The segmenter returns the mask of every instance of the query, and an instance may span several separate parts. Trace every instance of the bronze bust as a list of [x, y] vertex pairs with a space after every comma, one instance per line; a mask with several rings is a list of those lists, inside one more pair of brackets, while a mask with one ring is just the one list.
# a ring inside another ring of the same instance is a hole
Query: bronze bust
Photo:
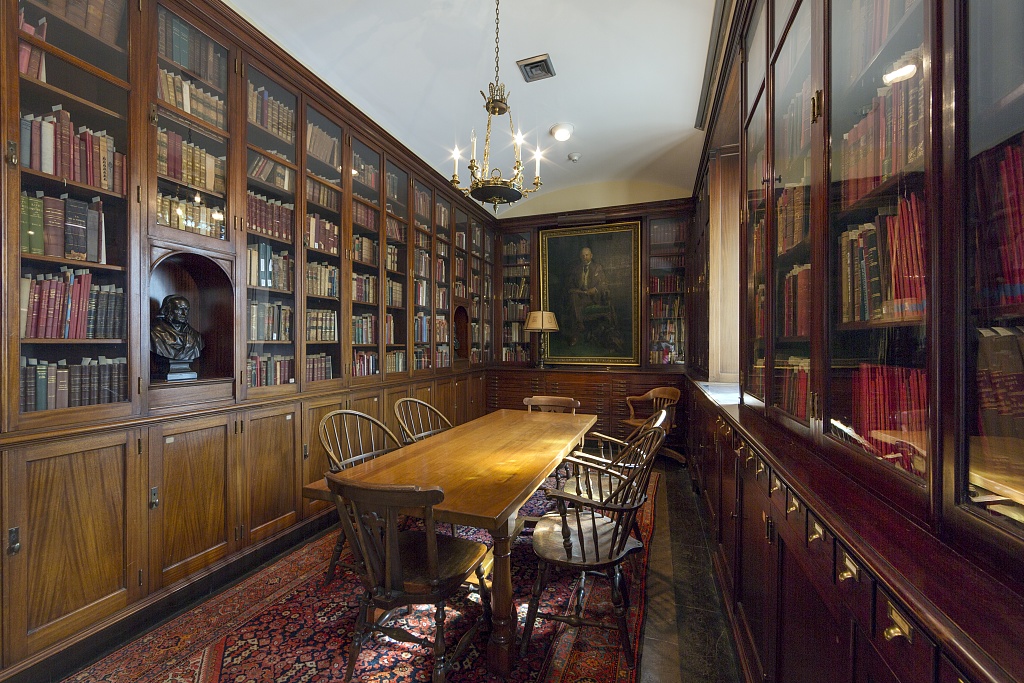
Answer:
[[151, 350], [154, 377], [170, 380], [194, 379], [198, 376], [190, 367], [189, 363], [199, 357], [204, 345], [202, 337], [189, 323], [190, 303], [186, 297], [172, 294], [165, 297], [161, 305], [157, 319], [151, 326]]

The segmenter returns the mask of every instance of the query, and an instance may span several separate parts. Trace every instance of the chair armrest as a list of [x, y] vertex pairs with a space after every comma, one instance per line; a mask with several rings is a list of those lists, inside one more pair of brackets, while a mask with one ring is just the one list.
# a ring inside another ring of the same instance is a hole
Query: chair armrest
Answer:
[[[601, 475], [606, 475], [617, 480], [625, 480], [627, 476], [602, 464], [590, 462], [579, 458], [575, 454], [567, 457], [562, 461], [577, 465], [577, 470], [581, 469], [586, 470], [585, 476], [589, 476], [594, 473]], [[584, 476], [582, 475], [573, 475], [576, 476]]]
[[585, 438], [599, 441], [606, 441], [618, 444], [623, 446], [628, 445], [626, 441], [613, 436], [608, 435], [598, 432], [590, 432], [586, 434]]
[[567, 456], [564, 460], [572, 462], [582, 460], [588, 463], [601, 467], [605, 467], [611, 465], [613, 461], [612, 459], [589, 453], [582, 451], [574, 451], [571, 455]]
[[629, 411], [629, 419], [635, 419], [635, 413], [634, 402], [638, 402], [642, 400], [648, 400], [643, 396], [627, 396], [625, 400]]
[[560, 507], [569, 502], [573, 507], [593, 509], [599, 511], [613, 513], [621, 513], [642, 506], [646, 501], [646, 496], [642, 496], [637, 505], [632, 505], [626, 506], [614, 504], [607, 504], [602, 501], [566, 492], [562, 490], [548, 488], [544, 489], [546, 497], [550, 499], [554, 499]]

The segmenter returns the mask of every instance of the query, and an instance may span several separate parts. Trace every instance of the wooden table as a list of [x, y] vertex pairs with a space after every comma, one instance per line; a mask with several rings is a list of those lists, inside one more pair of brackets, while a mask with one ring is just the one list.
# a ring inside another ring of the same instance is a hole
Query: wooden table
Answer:
[[[445, 491], [445, 500], [434, 508], [436, 520], [487, 530], [493, 538], [492, 611], [493, 624], [487, 651], [488, 671], [504, 677], [509, 674], [516, 643], [517, 620], [512, 599], [510, 548], [518, 510], [541, 485], [562, 459], [576, 448], [596, 421], [595, 415], [499, 410], [416, 443], [408, 445], [342, 472], [337, 476], [353, 482], [439, 486]], [[332, 500], [324, 479], [304, 487], [303, 494], [309, 498]]]

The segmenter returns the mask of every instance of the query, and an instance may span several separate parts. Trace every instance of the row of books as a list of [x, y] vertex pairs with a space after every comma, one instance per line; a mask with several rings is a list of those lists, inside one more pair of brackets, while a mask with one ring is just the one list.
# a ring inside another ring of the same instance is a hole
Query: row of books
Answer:
[[270, 386], [294, 383], [294, 356], [267, 354], [253, 354], [246, 358], [246, 367], [247, 387], [253, 387]]
[[[779, 168], [778, 175], [788, 178], [800, 177], [805, 178], [810, 176], [809, 170], [811, 142], [811, 103], [814, 97], [811, 77], [809, 73], [784, 108], [778, 107], [773, 138], [774, 142], [774, 155]], [[781, 65], [776, 63], [775, 74], [782, 74]], [[811, 36], [809, 31], [800, 35], [800, 39]], [[795, 41], [786, 39], [787, 46]], [[781, 95], [776, 95], [777, 99], [781, 99]]]
[[22, 114], [20, 124], [20, 159], [22, 167], [27, 168], [122, 195], [124, 195], [126, 166], [124, 155], [116, 150], [114, 139], [103, 130], [95, 132], [85, 126], [78, 127], [77, 133], [68, 111], [58, 104], [52, 107], [52, 113], [44, 115]]
[[417, 187], [414, 191], [414, 214], [419, 222], [422, 219], [421, 223], [424, 227], [429, 229], [430, 216], [432, 215], [431, 206], [432, 205], [431, 194], [429, 191], [424, 191]]
[[406, 199], [399, 195], [404, 193], [405, 189], [400, 181], [400, 177], [398, 173], [388, 169], [385, 173], [385, 190], [389, 205], [388, 212], [393, 210], [390, 208], [391, 202], [398, 202], [402, 207], [402, 213], [404, 217]]
[[461, 280], [458, 280], [453, 283], [452, 287], [452, 291], [454, 296], [462, 298], [466, 298], [467, 294], [467, 288], [465, 282]]
[[227, 50], [216, 43], [198, 29], [161, 6], [158, 6], [158, 41], [157, 50], [159, 56], [176, 64], [217, 88], [222, 92], [226, 91], [227, 75]]
[[766, 248], [765, 220], [763, 216], [754, 220], [751, 228], [752, 260], [750, 266], [755, 282], [764, 282], [766, 267], [766, 257], [765, 246]]
[[810, 333], [811, 299], [811, 264], [799, 264], [794, 266], [784, 278], [782, 285], [782, 336], [787, 337], [809, 337]]
[[159, 224], [183, 231], [212, 237], [223, 240], [227, 238], [223, 206], [209, 206], [202, 201], [197, 203], [193, 200], [183, 199], [177, 196], [168, 195], [158, 192], [157, 197], [157, 220]]
[[435, 268], [434, 270], [435, 282], [440, 284], [447, 283], [448, 279], [448, 269], [447, 254], [443, 255], [439, 253], [435, 261]]
[[247, 114], [248, 122], [270, 132], [282, 140], [290, 143], [294, 141], [295, 131], [295, 110], [272, 96], [265, 87], [261, 86], [257, 88], [250, 80], [247, 85]]
[[810, 362], [808, 358], [800, 357], [790, 357], [775, 367], [775, 404], [780, 408], [798, 419], [807, 420], [809, 413], [809, 398]]
[[305, 360], [306, 370], [306, 381], [319, 381], [333, 379], [333, 358], [325, 353], [307, 355]]
[[435, 367], [440, 368], [446, 368], [451, 366], [451, 355], [450, 348], [447, 344], [435, 347], [434, 362]]
[[777, 223], [777, 254], [783, 254], [808, 239], [810, 224], [810, 186], [805, 184], [795, 184], [784, 187], [778, 196], [776, 205]]
[[288, 342], [292, 341], [293, 319], [294, 310], [292, 306], [281, 301], [258, 301], [250, 299], [248, 303], [248, 318], [249, 342], [256, 342], [266, 341], [271, 342]]
[[430, 252], [431, 244], [431, 237], [429, 233], [418, 229], [414, 231], [414, 244], [416, 248]]
[[337, 190], [322, 183], [310, 180], [306, 184], [306, 201], [336, 212], [340, 211], [340, 194]]
[[977, 336], [977, 361], [976, 368], [978, 407], [978, 435], [1024, 439], [1024, 328], [1011, 326], [996, 327], [979, 328]]
[[1005, 144], [994, 147], [979, 154], [972, 159], [971, 170], [975, 193], [976, 215], [978, 222], [976, 269], [978, 304], [987, 306], [1024, 303], [1024, 136], [1015, 136]]
[[450, 297], [448, 288], [438, 284], [435, 289], [435, 307], [440, 311], [447, 311], [450, 307]]
[[307, 122], [306, 129], [306, 147], [307, 155], [324, 163], [334, 169], [338, 169], [341, 164], [340, 156], [341, 150], [341, 144], [339, 139], [325, 131], [314, 122]]
[[307, 215], [307, 246], [326, 253], [339, 254], [340, 233], [339, 226], [330, 220], [325, 219], [314, 213]]
[[449, 206], [439, 203], [435, 204], [435, 219], [438, 236], [446, 240], [450, 230], [451, 210]]
[[924, 369], [861, 363], [852, 377], [852, 428], [861, 446], [895, 466], [920, 476], [925, 473], [924, 455], [910, 445], [909, 438], [900, 438], [911, 433], [921, 434], [927, 431], [928, 399], [927, 373]]
[[403, 244], [406, 242], [405, 231], [405, 225], [397, 219], [389, 215], [386, 218], [386, 237], [387, 241], [397, 244]]
[[654, 298], [650, 300], [650, 316], [656, 318], [681, 318], [685, 310], [681, 296], [671, 296], [665, 297]]
[[389, 278], [386, 280], [385, 295], [385, 303], [387, 306], [400, 307], [404, 307], [404, 287], [402, 282]]
[[289, 167], [262, 154], [253, 154], [246, 173], [250, 178], [286, 192], [291, 192], [294, 187], [294, 171]]
[[649, 293], [653, 294], [668, 293], [676, 293], [684, 290], [684, 281], [682, 275], [665, 275], [661, 276], [653, 276], [649, 278]]
[[530, 294], [529, 280], [524, 277], [516, 279], [509, 279], [507, 276], [504, 280], [502, 288], [504, 298], [527, 298]]
[[429, 348], [416, 348], [413, 352], [413, 370], [431, 369], [432, 365], [432, 359]]
[[294, 205], [260, 195], [250, 190], [247, 194], [247, 227], [250, 232], [266, 235], [275, 239], [291, 242], [293, 237]]
[[504, 279], [513, 278], [528, 278], [530, 275], [530, 266], [527, 262], [521, 265], [509, 265], [503, 266], [502, 273]]
[[225, 191], [226, 157], [222, 156], [218, 157], [211, 154], [200, 146], [185, 139], [176, 132], [158, 128], [157, 133], [157, 173], [191, 187], [221, 193]]
[[681, 254], [652, 256], [649, 261], [651, 272], [662, 271], [676, 271], [685, 268], [685, 254]]
[[379, 340], [378, 333], [378, 316], [374, 313], [365, 313], [352, 316], [351, 327], [352, 332], [351, 343], [356, 344], [377, 344]]
[[426, 279], [430, 278], [431, 264], [430, 252], [419, 249], [415, 249], [413, 255], [413, 272], [415, 277]]
[[405, 351], [399, 350], [388, 351], [386, 355], [386, 372], [405, 372], [407, 369], [407, 355]]
[[464, 228], [458, 227], [456, 231], [455, 238], [455, 244], [458, 249], [465, 250], [467, 247], [467, 235]]
[[405, 251], [397, 245], [393, 244], [385, 244], [385, 254], [384, 265], [387, 270], [401, 274], [405, 270], [402, 257]]
[[378, 231], [378, 225], [379, 215], [377, 210], [364, 204], [357, 202], [353, 202], [353, 214], [352, 219], [354, 225], [362, 228], [376, 234]]
[[379, 373], [379, 360], [377, 352], [359, 351], [353, 351], [352, 376], [357, 377], [371, 376]]
[[368, 304], [376, 304], [378, 300], [378, 278], [376, 275], [356, 273], [352, 272], [352, 289], [351, 293], [353, 302]]
[[127, 359], [123, 357], [113, 358], [99, 356], [95, 359], [82, 357], [80, 364], [69, 364], [64, 359], [54, 362], [21, 356], [20, 360], [19, 395], [20, 409], [23, 413], [99, 404], [124, 402], [128, 400]]
[[467, 262], [464, 256], [457, 255], [455, 257], [453, 265], [453, 270], [455, 277], [464, 279], [467, 275]]
[[924, 140], [927, 129], [926, 118], [928, 113], [927, 90], [922, 69], [922, 46], [906, 53], [889, 68], [893, 70], [901, 66], [914, 66], [917, 70], [913, 76], [878, 89], [869, 106], [863, 112], [863, 117], [844, 135], [839, 146], [839, 167], [841, 206], [847, 208], [892, 176], [921, 165], [924, 155]]
[[251, 287], [264, 287], [290, 292], [294, 290], [294, 257], [286, 250], [276, 251], [268, 242], [261, 242], [247, 244], [247, 285]]
[[[663, 245], [680, 243], [685, 241], [685, 224], [682, 220], [663, 221], [652, 222], [649, 227], [650, 243], [654, 245]], [[530, 251], [528, 240], [522, 239], [517, 244], [517, 249], [514, 253], [518, 255], [529, 255]], [[506, 243], [503, 252], [505, 256], [511, 255], [507, 249], [510, 243]]]
[[67, 23], [109, 43], [116, 43], [120, 37], [126, 0], [40, 0], [40, 4], [47, 6], [54, 15], [64, 18]]
[[678, 319], [652, 321], [649, 330], [649, 337], [652, 341], [649, 352], [651, 364], [673, 364], [679, 359], [678, 352], [680, 345], [676, 343], [683, 338], [682, 322]]
[[525, 320], [530, 311], [530, 306], [529, 302], [524, 303], [517, 301], [505, 301], [502, 306], [503, 316], [503, 320], [509, 321], [516, 320]]
[[378, 242], [365, 235], [353, 235], [352, 259], [366, 264], [377, 265], [379, 256], [379, 249]]
[[338, 266], [331, 264], [312, 261], [306, 265], [306, 295], [335, 298], [339, 297], [340, 270]]
[[19, 290], [20, 334], [22, 339], [122, 339], [126, 336], [127, 326], [124, 289], [115, 285], [93, 283], [93, 274], [87, 269], [62, 268], [60, 272], [21, 276]]
[[385, 316], [383, 335], [385, 344], [392, 345], [397, 343], [404, 344], [404, 340], [398, 340], [396, 335], [395, 316], [391, 313], [387, 313]]
[[502, 247], [502, 254], [505, 259], [514, 263], [526, 263], [530, 253], [530, 244], [528, 240], [524, 238], [503, 242]]
[[413, 284], [413, 293], [414, 291], [413, 302], [414, 306], [425, 308], [429, 308], [430, 304], [430, 288], [429, 281], [422, 279], [414, 279]]
[[413, 318], [412, 330], [414, 343], [419, 344], [429, 344], [432, 339], [432, 323], [434, 318], [429, 314], [418, 312]]
[[194, 83], [188, 78], [160, 67], [157, 82], [157, 98], [164, 103], [190, 114], [211, 125], [225, 131], [227, 127], [227, 105], [218, 95], [208, 92]]
[[921, 318], [926, 312], [927, 292], [923, 205], [915, 192], [898, 200], [895, 213], [880, 211], [874, 222], [855, 226], [840, 235], [840, 283], [842, 298], [843, 321], [888, 320], [912, 320]]
[[[24, 41], [19, 41], [19, 73], [46, 83], [46, 54], [41, 48]], [[28, 35], [34, 36], [40, 40], [45, 42], [47, 25], [47, 20], [45, 16], [39, 19], [38, 23], [34, 25], [26, 21], [24, 15], [24, 8], [19, 8], [19, 29]]]
[[501, 358], [502, 362], [515, 363], [526, 363], [531, 362], [531, 352], [529, 347], [519, 346], [509, 347], [504, 345], [501, 350]]
[[306, 341], [321, 342], [333, 342], [338, 341], [338, 334], [337, 311], [322, 309], [308, 309], [306, 313]]
[[529, 343], [531, 340], [531, 333], [524, 331], [524, 319], [513, 320], [505, 319], [502, 331], [503, 343], [509, 344], [518, 343]]
[[59, 197], [47, 196], [42, 190], [31, 195], [27, 192], [21, 193], [19, 219], [20, 251], [24, 253], [57, 257], [103, 264], [107, 263], [105, 215], [101, 198], [97, 197], [88, 203], [63, 194]]
[[[353, 165], [352, 170], [353, 179], [357, 182], [372, 190], [378, 190], [379, 186], [379, 182], [378, 178], [379, 172], [377, 165], [364, 161], [360, 155], [355, 151], [353, 151], [352, 158]], [[377, 203], [373, 197], [363, 197], [373, 203]]]
[[915, 4], [915, 0], [851, 0], [848, 10], [842, 18], [843, 35], [850, 38], [850, 45], [845, 51], [844, 57], [848, 68], [845, 78], [845, 85], [851, 85], [861, 78], [864, 69], [888, 40], [892, 31], [898, 26], [909, 8]]

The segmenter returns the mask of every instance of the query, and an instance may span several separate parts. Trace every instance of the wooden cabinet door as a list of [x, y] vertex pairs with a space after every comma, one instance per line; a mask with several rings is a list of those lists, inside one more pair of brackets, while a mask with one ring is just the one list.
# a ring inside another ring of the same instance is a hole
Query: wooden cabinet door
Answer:
[[242, 480], [236, 433], [240, 428], [235, 415], [229, 414], [161, 423], [149, 429], [150, 459], [149, 486], [150, 560], [150, 581], [152, 590], [169, 585], [220, 560], [240, 547], [243, 541], [241, 512], [238, 508]]
[[453, 424], [459, 425], [469, 421], [469, 386], [470, 384], [468, 376], [463, 375], [455, 378], [454, 383], [453, 393], [455, 404], [455, 421]]
[[245, 494], [244, 538], [247, 543], [255, 543], [296, 523], [298, 519], [301, 495], [298, 454], [300, 439], [298, 404], [288, 404], [248, 412], [244, 423], [246, 487]]
[[[372, 389], [352, 392], [347, 400], [347, 408], [358, 411], [378, 419], [384, 420], [381, 397], [381, 391], [378, 389]], [[394, 435], [400, 439], [400, 433]]]
[[747, 670], [754, 673], [753, 680], [767, 680], [770, 646], [770, 618], [775, 556], [774, 547], [771, 543], [771, 509], [765, 481], [769, 475], [767, 467], [758, 455], [743, 467], [740, 483], [741, 502], [741, 541], [742, 545], [737, 597], [737, 615], [740, 622], [740, 640], [737, 644], [740, 654], [747, 662]]
[[[302, 427], [303, 434], [302, 457], [300, 485], [305, 485], [323, 479], [324, 475], [330, 468], [327, 453], [319, 437], [319, 424], [325, 414], [344, 407], [339, 400], [320, 402], [303, 402]], [[302, 517], [307, 518], [325, 509], [333, 509], [334, 505], [326, 501], [302, 498]]]
[[384, 400], [382, 408], [384, 422], [399, 439], [401, 441], [403, 437], [394, 409], [395, 404], [400, 398], [412, 397], [412, 386], [407, 384], [405, 385], [389, 387], [384, 390]]
[[451, 421], [453, 425], [458, 424], [456, 413], [455, 392], [455, 384], [454, 379], [448, 378], [435, 380], [434, 396], [434, 407], [441, 411]]
[[467, 418], [471, 420], [481, 416], [486, 412], [486, 406], [485, 402], [486, 392], [485, 377], [483, 372], [472, 374], [468, 380], [469, 407]]
[[3, 481], [4, 552], [2, 556], [4, 586], [4, 664], [12, 664], [119, 611], [145, 593], [144, 561], [146, 550], [145, 515], [145, 468], [139, 432], [120, 431], [11, 449], [7, 455]]
[[721, 475], [720, 480], [721, 502], [721, 517], [718, 550], [719, 565], [721, 569], [723, 587], [726, 593], [723, 597], [724, 602], [730, 606], [735, 595], [736, 557], [737, 542], [739, 534], [739, 509], [737, 491], [737, 468], [742, 467], [743, 459], [748, 452], [744, 443], [740, 442], [741, 448], [723, 447], [720, 454]]
[[855, 683], [902, 683], [900, 679], [892, 672], [870, 642], [870, 637], [858, 625], [855, 630], [854, 637], [856, 642], [855, 655], [854, 678]]

